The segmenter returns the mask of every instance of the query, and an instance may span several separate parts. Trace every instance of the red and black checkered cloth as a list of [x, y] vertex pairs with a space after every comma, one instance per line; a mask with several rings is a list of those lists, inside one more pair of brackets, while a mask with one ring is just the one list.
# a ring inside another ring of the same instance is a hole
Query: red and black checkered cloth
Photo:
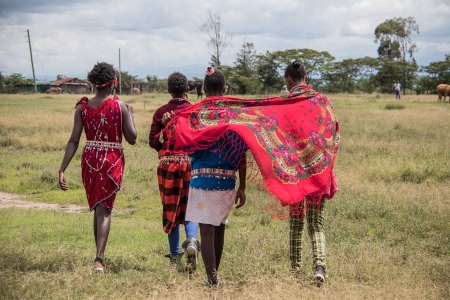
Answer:
[[189, 187], [191, 176], [191, 166], [190, 162], [177, 162], [179, 163], [171, 162], [161, 162], [158, 167], [157, 171], [159, 188], [163, 206], [162, 218], [163, 220], [163, 228], [166, 233], [170, 234], [171, 230], [178, 224], [184, 224], [185, 215], [188, 201]]

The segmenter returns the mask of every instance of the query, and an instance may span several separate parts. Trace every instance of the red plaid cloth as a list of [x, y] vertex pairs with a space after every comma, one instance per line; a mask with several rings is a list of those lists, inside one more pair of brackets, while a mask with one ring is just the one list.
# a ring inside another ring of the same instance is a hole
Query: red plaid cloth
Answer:
[[184, 224], [185, 215], [188, 201], [189, 187], [191, 176], [191, 165], [189, 161], [175, 162], [167, 162], [161, 161], [158, 167], [157, 172], [160, 195], [163, 207], [162, 217], [163, 223], [163, 230], [168, 234], [170, 234], [172, 229], [178, 224]]

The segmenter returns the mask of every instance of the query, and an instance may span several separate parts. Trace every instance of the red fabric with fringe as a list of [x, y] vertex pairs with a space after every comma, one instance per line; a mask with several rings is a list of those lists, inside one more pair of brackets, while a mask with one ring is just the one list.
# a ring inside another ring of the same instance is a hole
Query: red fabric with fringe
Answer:
[[[209, 97], [185, 110], [181, 111], [168, 127], [176, 126], [176, 130], [171, 132], [175, 137], [175, 147], [187, 147], [191, 151], [208, 148], [229, 130], [235, 131], [241, 136], [250, 150], [258, 166], [264, 182], [270, 194], [279, 200], [278, 206], [271, 203], [267, 208], [274, 213], [272, 217], [283, 218], [294, 215], [302, 217], [310, 205], [320, 205], [323, 198], [331, 199], [338, 188], [333, 172], [333, 168], [340, 139], [339, 126], [330, 100], [325, 96], [312, 90], [310, 86], [304, 86], [302, 91], [283, 96], [260, 99], [244, 99], [221, 96]], [[289, 206], [288, 216], [283, 213], [281, 207]], [[235, 147], [242, 147], [246, 145], [235, 145]]]

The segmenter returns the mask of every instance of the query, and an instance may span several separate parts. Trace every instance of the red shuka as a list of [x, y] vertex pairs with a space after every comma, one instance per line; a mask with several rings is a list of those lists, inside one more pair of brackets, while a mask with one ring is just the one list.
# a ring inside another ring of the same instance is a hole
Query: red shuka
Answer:
[[[82, 174], [82, 179], [85, 189], [90, 209], [92, 211], [99, 203], [111, 210], [113, 209], [116, 192], [120, 190], [125, 163], [122, 149], [119, 147], [114, 148], [110, 147], [86, 145], [83, 150], [81, 162]], [[87, 141], [94, 141], [114, 143], [121, 145], [122, 139], [122, 116], [120, 104], [116, 95], [112, 98], [109, 98], [102, 102], [97, 108], [93, 108], [88, 105], [88, 97], [83, 97], [77, 104], [82, 103], [81, 112]]]

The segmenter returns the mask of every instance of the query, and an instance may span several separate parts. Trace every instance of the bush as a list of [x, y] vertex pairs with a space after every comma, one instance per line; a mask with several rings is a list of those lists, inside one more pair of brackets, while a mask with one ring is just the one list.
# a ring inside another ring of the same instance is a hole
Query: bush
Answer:
[[404, 109], [405, 107], [404, 105], [400, 104], [387, 104], [385, 107], [386, 110], [400, 109]]

